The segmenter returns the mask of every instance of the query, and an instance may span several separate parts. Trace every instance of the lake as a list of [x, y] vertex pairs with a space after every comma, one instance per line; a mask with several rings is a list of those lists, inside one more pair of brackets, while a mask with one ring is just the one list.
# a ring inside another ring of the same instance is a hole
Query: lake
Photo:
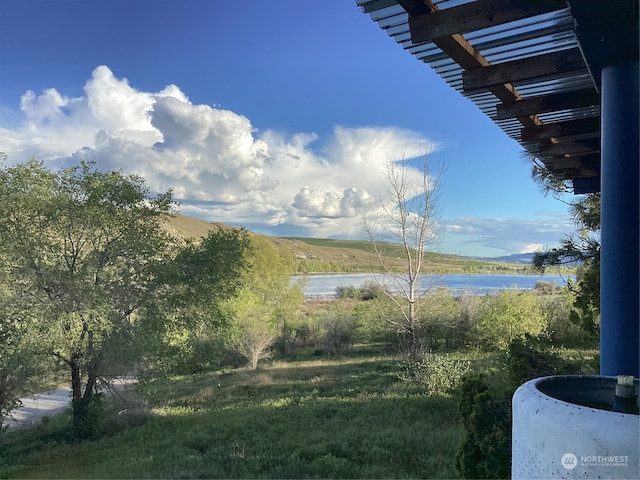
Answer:
[[[553, 282], [561, 286], [565, 285], [568, 277], [560, 275], [517, 275], [497, 274], [473, 275], [452, 274], [439, 276], [427, 275], [422, 275], [420, 279], [420, 289], [426, 289], [435, 282], [437, 286], [446, 287], [455, 295], [465, 294], [480, 295], [506, 289], [517, 289], [524, 290], [533, 288], [538, 281]], [[305, 299], [324, 298], [329, 298], [333, 296], [337, 287], [361, 287], [364, 283], [375, 282], [376, 276], [382, 284], [391, 285], [382, 275], [364, 274], [310, 274], [305, 276], [307, 280]], [[293, 275], [294, 280], [301, 276]]]

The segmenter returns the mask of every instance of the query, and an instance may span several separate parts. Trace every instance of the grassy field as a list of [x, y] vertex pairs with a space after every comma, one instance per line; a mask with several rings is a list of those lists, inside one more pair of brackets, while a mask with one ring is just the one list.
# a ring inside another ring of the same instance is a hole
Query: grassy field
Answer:
[[345, 358], [315, 358], [311, 352], [295, 361], [276, 361], [256, 371], [237, 369], [139, 384], [118, 407], [122, 413], [104, 421], [100, 439], [78, 443], [68, 442], [69, 414], [62, 414], [28, 430], [6, 433], [0, 437], [0, 478], [451, 478], [457, 476], [453, 464], [454, 453], [463, 433], [458, 416], [456, 400], [448, 395], [426, 395], [424, 385], [406, 378], [407, 363], [373, 353], [369, 350], [356, 351]]

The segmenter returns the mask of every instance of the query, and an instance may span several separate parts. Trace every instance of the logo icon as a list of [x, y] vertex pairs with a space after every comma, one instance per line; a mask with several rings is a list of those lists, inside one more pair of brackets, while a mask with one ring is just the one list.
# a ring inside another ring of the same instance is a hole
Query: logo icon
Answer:
[[569, 470], [574, 469], [577, 465], [577, 458], [575, 454], [571, 453], [567, 453], [563, 455], [561, 459], [561, 463], [564, 468]]

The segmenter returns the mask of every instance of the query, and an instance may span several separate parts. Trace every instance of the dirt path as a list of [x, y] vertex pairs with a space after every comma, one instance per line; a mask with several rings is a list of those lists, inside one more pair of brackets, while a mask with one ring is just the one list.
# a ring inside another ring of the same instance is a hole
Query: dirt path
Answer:
[[32, 395], [21, 399], [22, 406], [11, 411], [6, 419], [5, 424], [9, 430], [17, 429], [32, 425], [40, 421], [45, 416], [51, 416], [60, 413], [70, 406], [71, 392], [71, 388], [62, 388], [56, 390]]
[[[44, 417], [58, 414], [71, 406], [71, 388], [61, 388], [50, 391], [33, 395], [20, 399], [22, 406], [11, 411], [5, 420], [4, 424], [9, 430], [13, 430], [26, 427], [37, 423]], [[133, 377], [124, 377], [111, 380], [111, 384], [117, 391], [136, 382]]]

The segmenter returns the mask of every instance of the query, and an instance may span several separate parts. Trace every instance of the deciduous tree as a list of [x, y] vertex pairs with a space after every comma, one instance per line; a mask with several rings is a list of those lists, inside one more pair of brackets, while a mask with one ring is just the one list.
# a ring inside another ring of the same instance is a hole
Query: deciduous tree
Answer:
[[271, 315], [278, 332], [278, 347], [282, 356], [290, 352], [292, 330], [291, 326], [295, 319], [299, 308], [304, 300], [304, 277], [293, 283], [291, 277], [295, 270], [295, 263], [293, 258], [288, 252], [280, 251], [271, 240], [264, 236], [252, 235], [251, 240], [251, 252], [248, 259], [248, 266], [244, 275], [244, 284], [246, 289], [250, 290], [259, 297], [264, 308], [271, 311]]
[[151, 345], [147, 348], [155, 366], [162, 370], [183, 373], [194, 373], [218, 362], [224, 346], [226, 331], [233, 317], [226, 305], [244, 288], [250, 248], [249, 234], [245, 229], [217, 228], [210, 231], [205, 238], [187, 240], [175, 257], [169, 259], [157, 268], [157, 279], [161, 285], [156, 301], [148, 305], [142, 320]]
[[32, 327], [35, 323], [34, 311], [29, 308], [27, 300], [22, 294], [21, 284], [10, 279], [7, 273], [6, 259], [0, 257], [0, 429], [3, 421], [10, 410], [19, 405], [18, 395], [24, 392], [30, 378], [43, 370], [42, 357], [38, 352], [39, 338]]
[[[440, 215], [438, 196], [444, 170], [443, 164], [433, 163], [426, 154], [420, 159], [419, 166], [415, 168], [409, 159], [387, 162], [386, 176], [388, 187], [386, 194], [380, 197], [376, 204], [366, 206], [363, 218], [363, 229], [372, 246], [385, 277], [391, 284], [389, 289], [384, 289], [397, 307], [398, 317], [391, 320], [396, 327], [404, 353], [417, 361], [423, 349], [419, 309], [419, 300], [430, 288], [419, 288], [419, 281], [427, 262], [429, 253], [435, 250], [439, 240], [438, 222]], [[384, 247], [387, 242], [402, 245], [404, 256], [391, 263], [384, 253]]]
[[230, 341], [230, 345], [241, 355], [247, 359], [250, 369], [255, 370], [260, 360], [271, 357], [271, 347], [276, 339], [277, 333], [274, 320], [273, 309], [265, 306], [258, 295], [249, 290], [244, 290], [238, 296], [235, 302], [235, 319]]
[[170, 242], [161, 224], [164, 217], [174, 211], [171, 191], [153, 197], [139, 176], [127, 176], [120, 172], [99, 172], [90, 161], [56, 172], [48, 171], [40, 161], [33, 159], [24, 163], [0, 168], [0, 212], [1, 254], [7, 259], [10, 278], [21, 284], [24, 294], [30, 296], [30, 306], [39, 317], [38, 327], [43, 341], [41, 347], [67, 366], [71, 382], [74, 425], [78, 432], [91, 427], [86, 422], [90, 404], [99, 378], [103, 375], [122, 371], [105, 371], [109, 366], [118, 365], [124, 368], [135, 360], [136, 327], [135, 312], [151, 298], [156, 280], [152, 267], [166, 256]]

